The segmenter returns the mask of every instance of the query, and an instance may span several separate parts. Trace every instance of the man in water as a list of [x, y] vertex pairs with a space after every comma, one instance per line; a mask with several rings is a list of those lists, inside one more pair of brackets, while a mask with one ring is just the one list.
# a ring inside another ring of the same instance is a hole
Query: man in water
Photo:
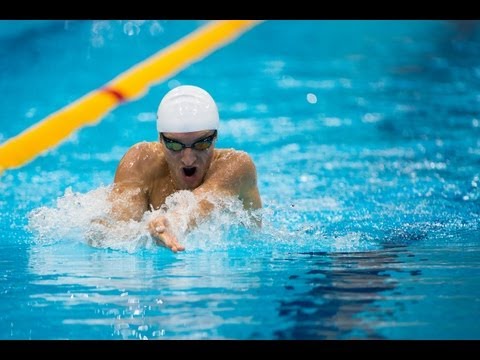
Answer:
[[[185, 85], [177, 87], [167, 93], [160, 102], [157, 113], [157, 130], [159, 134], [159, 142], [142, 142], [132, 146], [122, 158], [117, 168], [110, 198], [112, 205], [112, 213], [117, 220], [141, 220], [146, 211], [159, 209], [169, 196], [181, 190], [190, 190], [198, 201], [198, 207], [186, 213], [188, 228], [195, 226], [197, 220], [205, 217], [214, 209], [214, 204], [205, 198], [206, 193], [222, 197], [231, 196], [237, 197], [243, 203], [243, 207], [248, 211], [259, 209], [262, 205], [257, 183], [256, 168], [250, 156], [245, 152], [232, 149], [215, 149], [219, 124], [219, 116], [217, 106], [208, 92], [196, 86]], [[175, 252], [184, 250], [184, 246], [179, 243], [175, 235], [175, 222], [170, 221], [163, 215], [149, 221], [148, 230], [157, 243], [166, 247]]]

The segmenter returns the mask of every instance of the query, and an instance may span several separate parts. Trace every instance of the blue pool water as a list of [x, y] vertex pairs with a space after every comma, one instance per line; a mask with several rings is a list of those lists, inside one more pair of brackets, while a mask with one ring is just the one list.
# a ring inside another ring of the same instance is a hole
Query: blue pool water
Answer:
[[[22, 167], [5, 171], [0, 177], [0, 339], [479, 339], [480, 293], [480, 66], [480, 34], [475, 24], [440, 21], [271, 21], [258, 25], [233, 42], [152, 88], [143, 98], [120, 105], [96, 125], [83, 128], [60, 145]], [[102, 210], [105, 195], [120, 157], [134, 142], [156, 140], [155, 113], [159, 98], [177, 84], [196, 84], [207, 89], [217, 99], [222, 120], [217, 147], [234, 147], [249, 152], [256, 163], [262, 200], [264, 225], [260, 232], [243, 228], [237, 220], [241, 212], [216, 213], [211, 221], [184, 238], [185, 252], [176, 254], [154, 246], [142, 235], [144, 223], [130, 226], [98, 248], [86, 244], [85, 235], [91, 215]], [[205, 21], [5, 21], [0, 21], [0, 86], [1, 100], [0, 143], [107, 82], [135, 64], [204, 25]]]

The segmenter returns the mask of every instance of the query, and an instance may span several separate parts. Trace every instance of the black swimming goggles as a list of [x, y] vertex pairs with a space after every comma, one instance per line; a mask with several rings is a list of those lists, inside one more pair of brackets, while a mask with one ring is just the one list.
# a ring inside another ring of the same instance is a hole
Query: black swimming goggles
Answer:
[[167, 149], [175, 152], [179, 152], [186, 148], [191, 148], [198, 151], [203, 151], [208, 149], [212, 144], [217, 135], [217, 130], [215, 130], [213, 134], [206, 137], [202, 139], [198, 140], [189, 146], [188, 146], [183, 143], [176, 140], [170, 139], [166, 137], [161, 132], [161, 137]]

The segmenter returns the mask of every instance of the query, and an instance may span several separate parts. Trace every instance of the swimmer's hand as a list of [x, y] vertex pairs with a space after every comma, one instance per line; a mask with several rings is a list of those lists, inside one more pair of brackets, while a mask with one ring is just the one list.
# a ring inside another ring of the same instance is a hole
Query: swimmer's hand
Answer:
[[161, 216], [150, 221], [148, 228], [151, 235], [156, 240], [157, 244], [169, 248], [174, 252], [181, 251], [185, 250], [185, 247], [181, 245], [178, 241], [176, 237], [169, 228], [167, 219]]

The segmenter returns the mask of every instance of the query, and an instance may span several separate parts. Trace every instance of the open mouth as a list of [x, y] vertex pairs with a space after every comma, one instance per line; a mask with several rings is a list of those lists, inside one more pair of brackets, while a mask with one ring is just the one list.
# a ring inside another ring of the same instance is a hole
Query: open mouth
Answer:
[[186, 177], [190, 177], [194, 175], [196, 172], [196, 167], [184, 167], [183, 170], [184, 174]]

